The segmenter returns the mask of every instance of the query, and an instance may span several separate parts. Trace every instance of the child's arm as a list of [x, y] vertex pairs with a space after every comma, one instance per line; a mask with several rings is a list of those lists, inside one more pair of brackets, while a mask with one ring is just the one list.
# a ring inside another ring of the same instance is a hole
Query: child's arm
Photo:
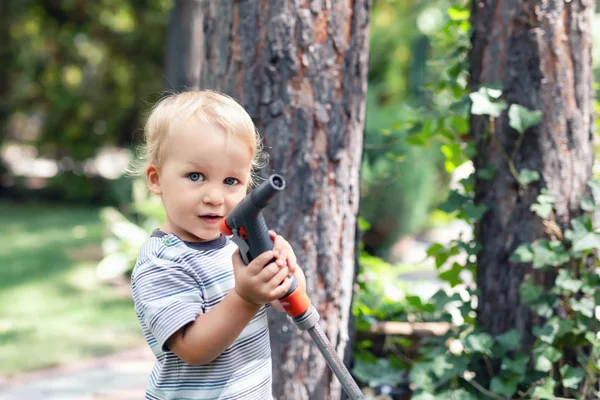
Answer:
[[275, 262], [265, 266], [274, 256], [272, 251], [265, 252], [252, 261], [248, 266], [244, 265], [238, 250], [234, 254], [233, 258], [235, 278], [236, 282], [235, 286], [216, 307], [201, 315], [171, 336], [167, 342], [168, 348], [186, 363], [193, 365], [207, 364], [212, 361], [230, 346], [256, 314], [262, 305], [278, 298], [285, 294], [290, 286], [290, 281], [287, 277], [289, 273], [287, 266], [280, 267]]

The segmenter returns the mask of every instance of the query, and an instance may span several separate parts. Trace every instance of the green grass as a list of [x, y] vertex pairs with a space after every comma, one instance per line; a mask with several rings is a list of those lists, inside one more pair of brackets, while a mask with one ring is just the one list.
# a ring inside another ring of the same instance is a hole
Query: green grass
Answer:
[[50, 205], [20, 205], [0, 203], [0, 375], [10, 375], [20, 372], [44, 368], [121, 350], [144, 343], [133, 308], [132, 299], [112, 287], [97, 281], [94, 268], [101, 256], [102, 229], [97, 209], [81, 207]]

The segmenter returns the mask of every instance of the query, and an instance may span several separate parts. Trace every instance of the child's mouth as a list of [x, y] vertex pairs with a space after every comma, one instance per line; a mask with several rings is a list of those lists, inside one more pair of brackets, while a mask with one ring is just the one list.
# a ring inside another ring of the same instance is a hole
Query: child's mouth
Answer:
[[222, 216], [214, 215], [203, 215], [199, 217], [202, 219], [202, 220], [211, 224], [215, 224], [219, 222], [221, 220]]

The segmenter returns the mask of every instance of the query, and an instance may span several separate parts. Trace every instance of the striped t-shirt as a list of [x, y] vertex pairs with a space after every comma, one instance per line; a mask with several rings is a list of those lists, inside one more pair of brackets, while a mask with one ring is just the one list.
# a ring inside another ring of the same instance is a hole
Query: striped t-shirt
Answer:
[[146, 340], [157, 358], [149, 379], [145, 399], [223, 399], [265, 400], [272, 399], [271, 388], [271, 357], [266, 310], [264, 305], [231, 346], [209, 364], [197, 366], [187, 364], [166, 348], [166, 341], [179, 329], [215, 307], [234, 286], [232, 255], [237, 247], [230, 237], [224, 236], [209, 242], [196, 243], [184, 242], [174, 235], [156, 230], [140, 252], [132, 276], [132, 290], [135, 309]]

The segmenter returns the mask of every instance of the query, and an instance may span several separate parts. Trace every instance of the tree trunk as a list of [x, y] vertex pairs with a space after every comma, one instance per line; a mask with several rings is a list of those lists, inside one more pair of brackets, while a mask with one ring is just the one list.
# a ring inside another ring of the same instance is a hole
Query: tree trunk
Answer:
[[516, 147], [519, 134], [510, 127], [506, 111], [490, 125], [488, 116], [472, 116], [471, 132], [477, 144], [476, 169], [495, 164], [496, 170], [493, 180], [476, 179], [476, 201], [489, 207], [476, 229], [476, 239], [483, 246], [478, 258], [477, 283], [480, 290], [478, 321], [489, 334], [499, 334], [513, 328], [524, 333], [524, 349], [532, 344], [531, 327], [540, 323], [519, 300], [519, 287], [528, 273], [537, 283], [547, 287], [553, 284], [554, 275], [533, 270], [530, 265], [509, 261], [509, 257], [519, 245], [548, 235], [540, 218], [529, 209], [542, 188], [548, 188], [554, 199], [554, 209], [557, 225], [564, 230], [569, 220], [579, 214], [579, 204], [586, 191], [586, 184], [591, 177], [593, 157], [592, 141], [593, 135], [593, 96], [591, 55], [592, 41], [590, 32], [594, 3], [590, 0], [555, 1], [543, 2], [531, 0], [483, 0], [473, 2], [472, 17], [474, 31], [471, 59], [472, 90], [476, 91], [480, 86], [501, 81], [503, 88], [503, 97], [509, 105], [514, 103], [543, 112], [542, 122], [524, 133], [524, 139], [513, 158], [517, 172], [524, 168], [540, 172], [541, 180], [524, 188], [520, 187], [510, 171], [501, 149], [485, 132], [492, 132], [509, 156]]
[[[349, 323], [355, 273], [356, 232], [359, 197], [359, 172], [361, 161], [368, 60], [368, 30], [371, 0], [312, 0], [308, 1], [274, 0], [242, 1], [226, 0], [198, 1], [176, 1], [169, 38], [169, 87], [176, 89], [212, 88], [231, 94], [245, 106], [263, 136], [270, 158], [269, 166], [262, 171], [263, 177], [275, 171], [288, 179], [287, 190], [266, 213], [268, 225], [289, 240], [307, 277], [307, 292], [320, 313], [322, 327], [342, 358], [350, 341]], [[275, 399], [335, 399], [340, 397], [341, 387], [307, 334], [301, 332], [284, 314], [272, 312], [269, 316], [273, 353], [274, 393]]]
[[[3, 140], [7, 137], [8, 129], [9, 108], [11, 95], [10, 90], [10, 75], [11, 61], [10, 26], [13, 6], [11, 1], [5, 0], [0, 2], [0, 60], [4, 60], [0, 65], [0, 147], [1, 149]], [[0, 157], [0, 195], [4, 194], [4, 179], [7, 172], [7, 168]]]

